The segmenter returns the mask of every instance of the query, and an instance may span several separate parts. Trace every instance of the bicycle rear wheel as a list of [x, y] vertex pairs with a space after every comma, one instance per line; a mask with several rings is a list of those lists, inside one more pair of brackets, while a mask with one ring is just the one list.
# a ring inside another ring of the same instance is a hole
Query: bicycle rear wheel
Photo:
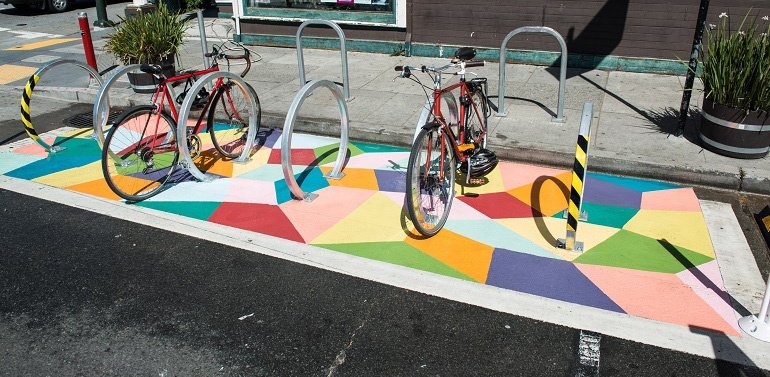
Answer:
[[414, 141], [407, 166], [406, 189], [407, 207], [409, 216], [417, 231], [424, 236], [430, 237], [439, 232], [447, 220], [455, 192], [455, 183], [456, 162], [448, 140], [439, 128], [423, 128]]
[[178, 150], [176, 146], [175, 132], [176, 126], [174, 120], [164, 112], [158, 113], [153, 106], [141, 106], [127, 110], [116, 120], [107, 137], [102, 152], [102, 169], [107, 184], [118, 196], [129, 201], [141, 201], [158, 193], [173, 172], [178, 159]]
[[489, 108], [486, 101], [486, 97], [481, 91], [481, 89], [476, 89], [470, 93], [472, 101], [467, 107], [465, 114], [465, 143], [473, 143], [482, 148], [486, 148], [487, 134], [487, 124], [489, 112]]
[[260, 124], [261, 110], [258, 98], [255, 98], [257, 114], [251, 114], [251, 108], [249, 99], [252, 95], [248, 88], [242, 87], [231, 82], [226, 82], [218, 89], [213, 98], [207, 120], [208, 129], [213, 143], [216, 149], [222, 156], [234, 159], [241, 155], [246, 144], [250, 117], [257, 117], [257, 132]]

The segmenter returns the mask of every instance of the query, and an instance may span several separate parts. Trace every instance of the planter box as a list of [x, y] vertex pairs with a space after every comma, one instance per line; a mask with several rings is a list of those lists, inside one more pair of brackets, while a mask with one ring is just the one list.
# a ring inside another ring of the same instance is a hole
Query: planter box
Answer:
[[757, 111], [751, 112], [747, 115], [743, 110], [726, 106], [712, 102], [710, 99], [704, 98], [702, 110], [702, 121], [699, 131], [699, 136], [705, 148], [717, 153], [731, 157], [749, 159], [761, 158], [767, 155], [770, 150], [770, 113], [763, 111]]
[[[139, 71], [134, 72], [128, 72], [127, 75], [132, 89], [137, 93], [154, 93], [157, 87], [158, 81], [152, 74]], [[173, 56], [171, 56], [158, 63], [163, 69], [163, 75], [166, 77], [171, 77], [175, 75], [175, 60]]]

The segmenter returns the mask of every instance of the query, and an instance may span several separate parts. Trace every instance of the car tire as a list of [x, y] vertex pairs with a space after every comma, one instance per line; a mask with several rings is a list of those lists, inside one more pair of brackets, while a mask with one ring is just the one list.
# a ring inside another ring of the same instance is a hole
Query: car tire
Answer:
[[56, 13], [60, 13], [65, 11], [69, 9], [72, 4], [72, 0], [47, 0], [47, 5], [49, 10]]

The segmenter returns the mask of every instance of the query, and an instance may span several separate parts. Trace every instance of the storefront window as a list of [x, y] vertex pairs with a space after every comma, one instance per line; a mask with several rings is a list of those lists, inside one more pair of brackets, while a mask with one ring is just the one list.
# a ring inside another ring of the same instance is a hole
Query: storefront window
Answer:
[[292, 19], [308, 19], [317, 18], [340, 21], [367, 22], [389, 24], [395, 23], [395, 6], [396, 0], [244, 0], [246, 5], [246, 15], [267, 18]]

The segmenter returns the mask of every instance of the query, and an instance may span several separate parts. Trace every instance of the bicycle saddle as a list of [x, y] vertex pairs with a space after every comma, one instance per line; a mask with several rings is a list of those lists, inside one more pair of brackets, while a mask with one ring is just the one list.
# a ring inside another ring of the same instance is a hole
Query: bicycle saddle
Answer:
[[162, 68], [160, 65], [152, 64], [144, 64], [140, 65], [139, 69], [143, 72], [151, 74], [159, 74], [162, 72]]
[[476, 51], [474, 48], [470, 47], [462, 47], [455, 51], [454, 58], [453, 60], [467, 61], [473, 59], [476, 55]]

